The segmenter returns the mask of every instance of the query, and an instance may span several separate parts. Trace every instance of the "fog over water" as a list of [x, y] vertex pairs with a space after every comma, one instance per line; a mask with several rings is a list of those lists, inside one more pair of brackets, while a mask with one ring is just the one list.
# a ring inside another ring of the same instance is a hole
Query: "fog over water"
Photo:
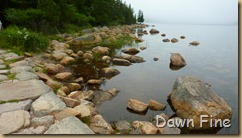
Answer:
[[146, 23], [153, 23], [176, 24], [209, 24], [236, 25], [238, 22], [238, 0], [148, 0], [124, 0], [127, 4], [131, 4], [137, 14], [140, 8], [144, 13]]

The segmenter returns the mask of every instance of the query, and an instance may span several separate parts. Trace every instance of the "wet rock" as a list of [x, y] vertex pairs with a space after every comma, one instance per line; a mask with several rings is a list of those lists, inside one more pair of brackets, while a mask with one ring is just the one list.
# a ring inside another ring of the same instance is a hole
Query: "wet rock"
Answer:
[[154, 61], [158, 61], [159, 59], [156, 57], [153, 58]]
[[63, 65], [69, 65], [75, 62], [75, 59], [71, 57], [67, 56], [66, 56], [59, 62]]
[[171, 97], [171, 101], [173, 106], [176, 111], [177, 116], [183, 119], [193, 119], [194, 121], [195, 127], [189, 129], [212, 129], [209, 126], [210, 119], [206, 118], [208, 119], [208, 123], [203, 123], [203, 127], [199, 127], [200, 123], [200, 115], [209, 115], [207, 116], [213, 115], [212, 119], [230, 119], [232, 116], [232, 110], [230, 106], [226, 103], [224, 99], [220, 97], [212, 90], [210, 86], [198, 79], [194, 77], [186, 76], [182, 76], [184, 77], [179, 77], [177, 78], [172, 90]]
[[150, 100], [149, 103], [149, 108], [152, 110], [159, 111], [163, 111], [166, 107], [166, 105], [164, 104], [162, 104], [154, 100]]
[[112, 77], [117, 75], [121, 73], [116, 69], [112, 68], [102, 68], [101, 71], [101, 75], [105, 77]]
[[22, 128], [28, 127], [30, 124], [30, 115], [27, 111], [21, 110], [16, 110], [18, 111], [8, 112], [1, 114], [0, 119], [0, 134], [9, 134], [17, 131]]
[[50, 128], [44, 133], [47, 134], [94, 134], [94, 132], [85, 124], [78, 119], [79, 118], [73, 117], [68, 117], [66, 118], [65, 118], [59, 122], [50, 126]]
[[53, 115], [46, 115], [48, 116], [38, 117], [34, 117], [31, 121], [31, 125], [32, 127], [43, 126], [49, 127], [50, 125], [54, 123], [54, 119], [55, 120]]
[[147, 111], [148, 107], [148, 104], [146, 104], [137, 100], [133, 99], [129, 99], [128, 102], [128, 103], [127, 107], [132, 110], [136, 112], [143, 112]]
[[46, 64], [45, 67], [46, 73], [54, 75], [60, 72], [60, 71], [64, 69], [64, 66], [63, 66], [59, 64]]
[[44, 133], [46, 129], [46, 127], [44, 126], [39, 126], [35, 128], [33, 127], [28, 128], [24, 129], [21, 130], [16, 133], [12, 133], [15, 134], [44, 134]]
[[150, 32], [150, 34], [156, 34], [160, 32], [156, 29], [151, 29]]
[[126, 48], [128, 49], [123, 49], [122, 51], [123, 53], [132, 54], [136, 54], [140, 52], [138, 49], [134, 48]]
[[171, 65], [176, 66], [185, 66], [186, 64], [186, 62], [180, 53], [171, 53], [170, 62]]
[[50, 93], [47, 93], [43, 95], [32, 103], [31, 109], [33, 112], [35, 116], [42, 116], [49, 115], [51, 113], [59, 112], [65, 109], [66, 107], [65, 103], [60, 99], [52, 92], [48, 92]]
[[115, 88], [113, 89], [112, 89], [105, 91], [95, 92], [94, 96], [92, 100], [95, 104], [99, 104], [104, 101], [109, 100], [116, 96], [116, 95], [121, 91]]
[[59, 121], [67, 117], [74, 116], [76, 116], [80, 114], [82, 112], [72, 109], [74, 108], [70, 108], [68, 107], [63, 110], [59, 112], [54, 114], [54, 115], [57, 121], [58, 120]]
[[62, 51], [61, 51], [54, 51], [52, 52], [52, 56], [55, 60], [59, 61], [61, 60], [66, 56], [68, 55], [64, 52]]
[[170, 42], [174, 43], [178, 42], [178, 39], [174, 38], [170, 40], [172, 41]]
[[113, 64], [117, 65], [126, 66], [130, 66], [131, 64], [128, 60], [124, 59], [122, 59], [114, 58], [113, 60]]
[[98, 47], [94, 47], [92, 50], [93, 53], [104, 55], [108, 55], [109, 54], [109, 50], [111, 50], [107, 47], [96, 46]]
[[23, 101], [11, 103], [0, 104], [0, 114], [4, 113], [5, 112], [9, 112], [19, 110], [24, 110], [28, 111], [30, 108], [32, 101], [33, 100], [25, 100], [27, 101]]
[[69, 83], [68, 86], [69, 90], [72, 91], [76, 91], [80, 89], [81, 88], [80, 84], [76, 83]]
[[161, 34], [162, 37], [165, 37], [167, 35], [165, 34]]
[[195, 41], [188, 43], [193, 46], [196, 46], [200, 44], [198, 41]]
[[187, 37], [183, 36], [180, 36], [181, 39], [185, 39]]
[[10, 73], [16, 73], [17, 74], [21, 72], [33, 72], [33, 69], [29, 66], [18, 66], [14, 67], [10, 69]]
[[78, 106], [76, 105], [80, 105], [80, 101], [78, 100], [67, 97], [60, 97], [61, 100], [65, 103], [67, 107], [71, 107], [72, 108]]
[[170, 42], [170, 40], [168, 39], [163, 39], [163, 42]]
[[121, 132], [123, 134], [128, 134], [132, 129], [132, 127], [130, 123], [124, 120], [120, 120], [122, 121], [119, 121], [114, 124], [117, 131]]
[[110, 134], [114, 131], [111, 126], [111, 125], [107, 123], [101, 115], [96, 115], [90, 119], [90, 124], [89, 126], [95, 133], [100, 134]]
[[63, 72], [61, 73], [57, 73], [59, 74], [55, 75], [55, 78], [61, 81], [66, 81], [72, 78], [73, 77], [72, 73], [68, 72]]
[[104, 82], [101, 80], [92, 79], [88, 81], [87, 84], [98, 85], [100, 85]]
[[33, 73], [29, 72], [22, 72], [18, 74], [15, 76], [15, 79], [22, 81], [34, 79], [39, 79], [37, 75]]
[[4, 75], [0, 75], [0, 82], [6, 80], [8, 80], [8, 77]]
[[15, 100], [20, 100], [33, 99], [37, 98], [42, 95], [51, 91], [51, 88], [44, 84], [42, 81], [38, 80], [30, 80], [26, 81], [22, 81], [6, 83], [0, 84], [1, 91], [0, 92], [0, 100], [4, 101]]
[[158, 130], [152, 123], [144, 121], [134, 121], [132, 124], [133, 127], [136, 128], [140, 128], [143, 135], [144, 134], [156, 134]]

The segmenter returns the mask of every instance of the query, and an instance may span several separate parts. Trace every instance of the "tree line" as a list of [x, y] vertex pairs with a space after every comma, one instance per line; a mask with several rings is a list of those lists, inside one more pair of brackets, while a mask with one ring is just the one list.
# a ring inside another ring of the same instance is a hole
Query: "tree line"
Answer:
[[[70, 28], [96, 26], [130, 24], [136, 23], [137, 20], [131, 5], [128, 5], [120, 0], [0, 0], [0, 20], [5, 23], [7, 23], [3, 25], [9, 25], [11, 24], [30, 29], [34, 31], [46, 33], [54, 33]], [[138, 16], [139, 22], [143, 20]], [[143, 11], [142, 13], [142, 19], [143, 17]]]

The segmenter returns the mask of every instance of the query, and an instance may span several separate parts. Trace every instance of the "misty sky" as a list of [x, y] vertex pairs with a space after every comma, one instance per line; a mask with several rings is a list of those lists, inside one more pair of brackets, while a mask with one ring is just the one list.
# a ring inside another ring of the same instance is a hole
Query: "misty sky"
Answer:
[[237, 24], [238, 22], [238, 0], [124, 0], [122, 1], [126, 1], [127, 4], [131, 4], [135, 11], [136, 14], [140, 8], [144, 13], [145, 18], [145, 22], [152, 23], [170, 23], [187, 24], [185, 23], [194, 24]]

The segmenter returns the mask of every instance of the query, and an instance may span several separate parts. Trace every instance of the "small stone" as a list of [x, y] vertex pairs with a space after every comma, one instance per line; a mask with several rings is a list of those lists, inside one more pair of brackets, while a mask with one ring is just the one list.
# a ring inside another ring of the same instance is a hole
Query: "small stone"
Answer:
[[156, 58], [153, 58], [154, 61], [158, 61], [159, 59], [155, 57]]
[[104, 82], [101, 80], [92, 79], [90, 80], [86, 83], [96, 85], [100, 85]]
[[46, 84], [54, 90], [55, 90], [61, 87], [63, 84], [57, 81], [55, 81], [51, 79], [49, 80], [47, 80]]
[[69, 94], [71, 92], [69, 88], [66, 86], [64, 86], [59, 89], [59, 90], [63, 91], [65, 94]]
[[170, 134], [174, 135], [175, 134], [181, 134], [181, 130], [179, 128], [175, 128], [166, 126], [163, 128], [158, 128], [159, 133], [162, 134]]
[[144, 134], [156, 134], [158, 130], [152, 123], [144, 121], [134, 121], [132, 124], [133, 127], [136, 128], [140, 128], [143, 135]]
[[76, 79], [75, 78], [74, 82], [79, 83], [83, 83], [84, 82], [83, 77], [80, 77]]
[[184, 36], [179, 37], [182, 39], [183, 39], [187, 38]]
[[54, 75], [58, 73], [65, 68], [63, 67], [65, 66], [63, 66], [59, 64], [54, 65], [56, 64], [47, 64], [46, 63], [45, 68], [47, 74], [51, 74]]
[[76, 105], [80, 105], [80, 101], [78, 101], [78, 100], [67, 97], [61, 97], [59, 98], [63, 100], [62, 101], [66, 104], [67, 107], [71, 107], [72, 108], [78, 106]]
[[170, 42], [174, 43], [178, 42], [178, 39], [174, 38], [170, 40], [172, 41]]
[[96, 115], [90, 119], [90, 124], [89, 126], [95, 133], [100, 134], [112, 134], [113, 130], [114, 131], [109, 123], [107, 123], [101, 115]]
[[143, 46], [139, 48], [142, 50], [145, 50], [147, 48]]
[[68, 86], [69, 90], [72, 91], [76, 91], [80, 89], [81, 88], [80, 84], [76, 83], [69, 83]]
[[75, 59], [71, 57], [67, 56], [65, 56], [61, 61], [60, 63], [63, 65], [69, 65], [75, 62]]
[[68, 72], [63, 72], [62, 73], [58, 73], [56, 76], [55, 74], [55, 78], [59, 80], [64, 81], [68, 80], [73, 76], [72, 73]]
[[83, 118], [84, 117], [88, 117], [92, 116], [96, 114], [96, 109], [89, 105], [83, 104], [81, 104], [77, 106], [73, 109], [76, 111], [80, 113], [80, 117]]
[[120, 120], [122, 121], [119, 121], [114, 124], [116, 129], [117, 130], [122, 133], [126, 134], [130, 133], [128, 132], [132, 130], [132, 127], [130, 123], [124, 120]]

